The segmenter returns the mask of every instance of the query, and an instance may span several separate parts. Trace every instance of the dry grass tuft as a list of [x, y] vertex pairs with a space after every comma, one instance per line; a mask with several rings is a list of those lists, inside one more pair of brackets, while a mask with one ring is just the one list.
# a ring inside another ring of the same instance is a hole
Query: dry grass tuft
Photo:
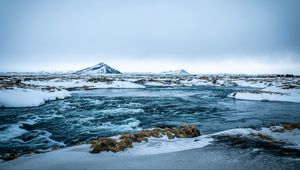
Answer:
[[127, 148], [132, 148], [134, 142], [148, 142], [148, 138], [152, 137], [157, 138], [161, 138], [164, 134], [165, 136], [166, 134], [169, 139], [174, 139], [175, 137], [180, 138], [191, 138], [196, 137], [201, 135], [200, 131], [196, 126], [192, 126], [184, 125], [177, 128], [168, 128], [160, 129], [162, 128], [157, 128], [150, 130], [143, 130], [139, 132], [131, 134], [124, 134], [120, 136], [119, 141], [116, 140], [111, 138], [99, 138], [90, 142], [91, 144], [91, 153], [99, 153], [103, 151], [109, 151], [116, 152], [123, 151]]
[[300, 131], [300, 123], [285, 123], [282, 125], [285, 130], [289, 130], [290, 131], [295, 129], [299, 129]]

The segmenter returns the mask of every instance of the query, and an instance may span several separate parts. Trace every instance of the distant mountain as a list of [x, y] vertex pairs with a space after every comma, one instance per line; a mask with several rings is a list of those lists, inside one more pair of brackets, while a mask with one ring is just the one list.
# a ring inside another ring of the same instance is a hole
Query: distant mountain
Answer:
[[189, 75], [189, 73], [183, 69], [179, 69], [181, 70], [173, 70], [162, 72], [160, 73], [162, 74], [177, 75]]
[[83, 69], [76, 72], [74, 73], [79, 74], [89, 74], [93, 75], [98, 74], [121, 74], [121, 72], [111, 67], [104, 63], [100, 63], [94, 66]]

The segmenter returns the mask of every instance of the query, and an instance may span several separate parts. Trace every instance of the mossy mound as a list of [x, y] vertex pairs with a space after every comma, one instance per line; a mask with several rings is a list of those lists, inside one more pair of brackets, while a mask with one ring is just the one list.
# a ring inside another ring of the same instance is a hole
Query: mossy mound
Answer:
[[99, 153], [103, 151], [107, 151], [116, 152], [123, 151], [127, 148], [132, 148], [134, 142], [140, 142], [144, 141], [147, 142], [149, 137], [160, 138], [164, 135], [165, 135], [170, 139], [174, 139], [175, 137], [180, 138], [191, 138], [196, 137], [201, 135], [200, 130], [195, 126], [184, 125], [177, 128], [155, 128], [151, 130], [143, 130], [136, 133], [130, 134], [125, 134], [121, 135], [118, 141], [114, 139], [110, 138], [99, 138], [90, 142], [91, 144], [91, 153]]
[[283, 126], [283, 128], [290, 131], [295, 129], [299, 129], [300, 131], [300, 123], [285, 123], [281, 126]]

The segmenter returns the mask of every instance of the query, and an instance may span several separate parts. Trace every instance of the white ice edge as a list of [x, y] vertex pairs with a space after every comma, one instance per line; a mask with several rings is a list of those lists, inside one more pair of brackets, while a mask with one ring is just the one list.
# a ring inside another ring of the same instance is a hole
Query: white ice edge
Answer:
[[144, 85], [135, 83], [132, 81], [137, 81], [139, 78], [127, 78], [123, 80], [115, 80], [111, 82], [89, 82], [85, 79], [74, 79], [64, 80], [57, 78], [54, 79], [43, 81], [32, 80], [23, 82], [26, 84], [44, 86], [53, 86], [63, 88], [74, 88], [78, 87], [89, 86], [95, 88], [145, 88], [145, 86], [156, 86], [160, 87], [171, 86], [233, 86], [235, 85], [243, 87], [266, 88], [270, 83], [265, 82], [251, 81], [240, 80], [224, 78], [219, 79], [214, 83], [212, 83], [212, 80], [208, 80], [195, 78], [190, 79], [180, 80], [179, 85], [172, 81], [166, 84], [162, 82], [166, 80], [176, 80], [174, 79], [161, 79], [159, 78], [155, 80], [149, 80], [144, 83]]
[[[261, 90], [261, 93], [242, 92], [238, 92], [229, 94], [228, 97], [231, 97], [237, 99], [248, 100], [267, 101], [278, 101], [293, 102], [300, 103], [300, 89], [282, 89], [278, 87], [274, 86], [270, 86], [272, 87], [268, 87]], [[273, 92], [275, 93], [270, 93], [268, 92]]]
[[38, 106], [43, 104], [47, 101], [52, 100], [63, 99], [66, 97], [70, 97], [71, 95], [68, 91], [64, 90], [57, 90], [52, 92], [48, 91], [44, 91], [36, 89], [35, 90], [29, 89], [17, 88], [13, 88], [15, 89], [8, 89], [0, 90], [0, 107], [31, 107]]

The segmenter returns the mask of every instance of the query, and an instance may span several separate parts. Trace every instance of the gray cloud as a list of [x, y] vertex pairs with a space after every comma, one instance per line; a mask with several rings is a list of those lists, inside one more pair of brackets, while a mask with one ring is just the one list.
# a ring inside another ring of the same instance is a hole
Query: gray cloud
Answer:
[[[166, 0], [160, 1], [156, 0], [142, 1], [135, 0], [125, 1], [118, 0], [109, 1], [87, 0], [42, 1], [34, 0], [24, 1], [13, 0], [0, 2], [0, 21], [1, 25], [0, 32], [0, 59], [1, 63], [5, 63], [5, 67], [13, 67], [16, 62], [32, 61], [41, 60], [41, 64], [46, 61], [54, 63], [58, 60], [77, 62], [85, 61], [87, 56], [106, 56], [113, 60], [124, 59], [133, 60], [169, 58], [173, 60], [188, 60], [192, 61], [201, 59], [206, 60], [253, 58], [267, 62], [279, 62], [283, 59], [300, 63], [299, 55], [300, 51], [300, 13], [298, 9], [300, 1], [294, 0], [281, 1], [277, 0], [268, 0], [264, 1], [256, 0], [206, 0], [198, 1], [194, 0], [180, 1]], [[293, 70], [294, 73], [300, 70]]]

